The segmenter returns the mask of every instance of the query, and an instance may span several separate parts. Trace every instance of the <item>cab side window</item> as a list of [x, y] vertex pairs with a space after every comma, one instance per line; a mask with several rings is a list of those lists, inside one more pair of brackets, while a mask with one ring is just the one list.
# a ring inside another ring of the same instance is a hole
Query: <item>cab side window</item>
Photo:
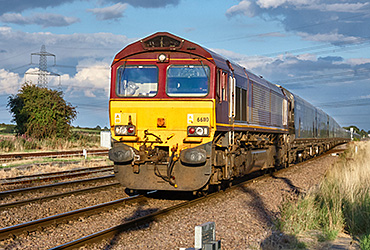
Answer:
[[227, 94], [228, 78], [228, 74], [222, 70], [218, 70], [217, 75], [217, 86], [216, 97], [216, 101], [220, 103], [220, 102], [227, 101]]

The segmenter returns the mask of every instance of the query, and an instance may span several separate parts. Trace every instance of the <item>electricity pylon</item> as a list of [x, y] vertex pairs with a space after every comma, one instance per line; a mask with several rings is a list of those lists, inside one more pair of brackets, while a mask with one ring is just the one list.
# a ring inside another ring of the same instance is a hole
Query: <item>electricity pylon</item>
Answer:
[[[50, 72], [47, 70], [47, 57], [49, 56], [54, 57], [54, 65], [56, 65], [56, 56], [46, 51], [45, 45], [42, 45], [41, 48], [40, 52], [32, 53], [31, 54], [31, 65], [32, 63], [32, 56], [39, 56], [39, 67], [38, 71], [30, 72], [28, 72], [25, 74], [38, 75], [38, 81], [37, 86], [42, 87], [47, 87], [48, 83], [48, 79], [47, 77], [48, 75], [55, 76], [60, 76], [60, 75], [56, 73]], [[60, 80], [59, 83], [59, 87], [61, 87], [60, 84]]]

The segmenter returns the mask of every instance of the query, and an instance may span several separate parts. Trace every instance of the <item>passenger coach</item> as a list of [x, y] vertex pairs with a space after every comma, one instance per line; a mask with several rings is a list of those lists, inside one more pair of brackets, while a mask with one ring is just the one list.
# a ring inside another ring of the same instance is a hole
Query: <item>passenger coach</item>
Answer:
[[129, 45], [116, 55], [112, 64], [112, 71], [109, 109], [112, 138], [112, 147], [109, 158], [114, 161], [116, 178], [126, 187], [133, 190], [161, 190], [206, 191], [211, 185], [219, 188], [223, 185], [228, 185], [232, 179], [246, 174], [254, 170], [280, 165], [284, 165], [313, 156], [345, 140], [341, 135], [342, 130], [332, 118], [282, 87], [273, 84], [203, 47], [169, 33], [160, 32]]

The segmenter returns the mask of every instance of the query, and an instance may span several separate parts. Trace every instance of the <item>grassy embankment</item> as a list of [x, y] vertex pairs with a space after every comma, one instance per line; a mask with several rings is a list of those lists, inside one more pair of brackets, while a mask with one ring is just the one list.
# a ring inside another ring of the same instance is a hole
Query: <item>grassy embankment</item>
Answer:
[[348, 233], [354, 238], [359, 239], [361, 249], [370, 249], [370, 142], [357, 142], [350, 145], [349, 149], [342, 155], [339, 160], [327, 173], [321, 184], [315, 189], [309, 192], [305, 197], [299, 198], [297, 202], [285, 202], [281, 208], [281, 217], [277, 223], [280, 230], [286, 234], [294, 235], [298, 235], [308, 231], [317, 230], [322, 231], [319, 235], [319, 241], [333, 240], [337, 237], [338, 233], [343, 231]]
[[67, 138], [38, 139], [22, 136], [16, 136], [14, 132], [14, 125], [10, 125], [0, 124], [0, 153], [15, 152], [29, 151], [38, 150], [65, 150], [81, 148], [95, 148], [100, 147], [100, 129], [80, 128], [73, 128], [71, 135]]

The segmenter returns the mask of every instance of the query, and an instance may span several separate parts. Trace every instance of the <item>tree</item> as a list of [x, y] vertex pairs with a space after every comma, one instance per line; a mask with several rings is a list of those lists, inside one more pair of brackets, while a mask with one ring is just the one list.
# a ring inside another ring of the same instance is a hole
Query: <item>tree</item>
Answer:
[[351, 129], [349, 128], [353, 128], [353, 130], [354, 132], [359, 134], [360, 133], [360, 129], [357, 127], [353, 125], [352, 125], [348, 127], [344, 127], [344, 129], [349, 130]]
[[26, 82], [16, 95], [9, 96], [9, 101], [7, 106], [12, 114], [13, 120], [16, 124], [16, 130], [17, 134], [23, 134], [37, 138], [60, 137], [65, 137], [69, 136], [71, 128], [71, 123], [76, 117], [77, 113], [74, 107], [69, 103], [66, 103], [62, 96], [63, 94], [61, 91], [53, 90], [46, 88], [38, 87], [32, 83]]

